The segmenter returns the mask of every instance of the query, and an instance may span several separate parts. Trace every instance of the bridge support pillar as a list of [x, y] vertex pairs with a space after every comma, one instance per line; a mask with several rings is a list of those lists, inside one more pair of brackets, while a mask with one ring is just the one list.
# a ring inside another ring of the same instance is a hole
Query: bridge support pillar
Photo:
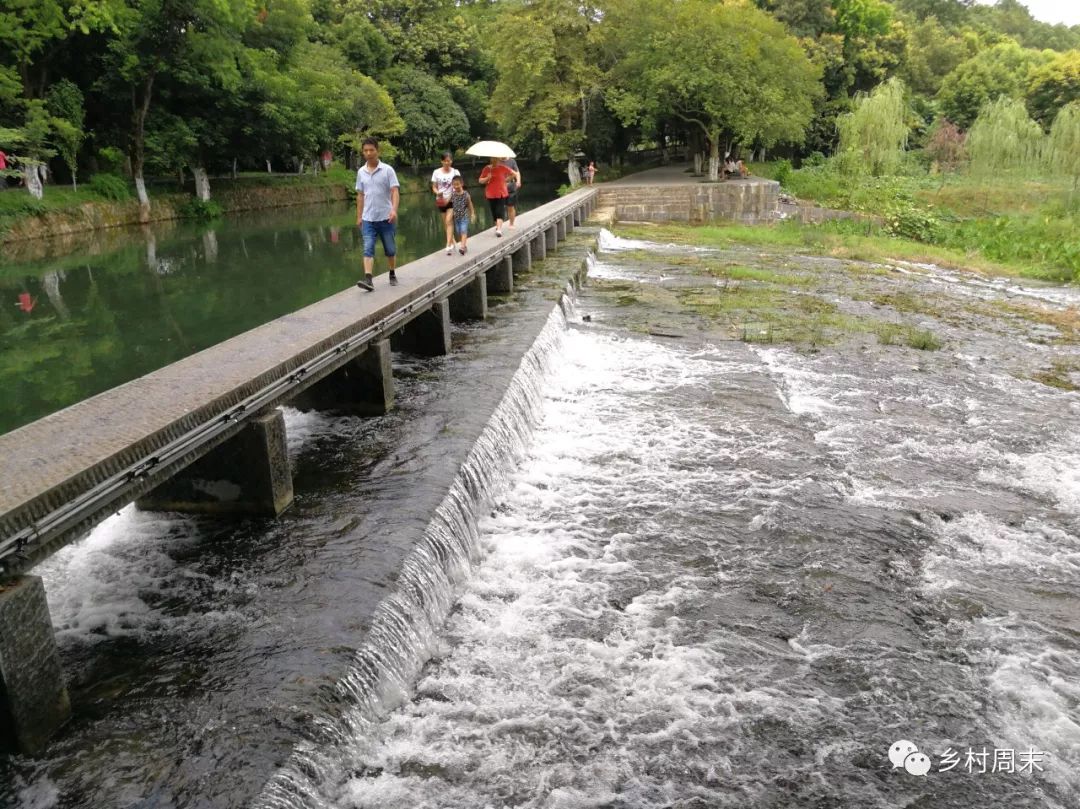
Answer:
[[568, 236], [573, 232], [575, 225], [576, 211], [573, 211], [564, 218], [564, 230], [566, 235]]
[[556, 237], [558, 241], [564, 241], [567, 235], [566, 226], [566, 217], [558, 219], [555, 225], [556, 233]]
[[451, 318], [456, 321], [480, 319], [487, 318], [487, 302], [486, 277], [485, 273], [480, 273], [472, 281], [449, 296]]
[[508, 294], [513, 292], [513, 276], [514, 258], [507, 256], [485, 272], [487, 292], [498, 294]]
[[546, 257], [546, 252], [547, 240], [546, 233], [541, 233], [531, 242], [531, 257], [536, 260], [543, 261]]
[[579, 226], [583, 223], [583, 208], [579, 207], [574, 209], [572, 217], [573, 224], [575, 228]]
[[391, 344], [395, 349], [423, 356], [441, 356], [449, 354], [451, 350], [451, 326], [450, 305], [448, 300], [444, 299], [433, 303], [429, 309], [416, 317], [391, 336]]
[[527, 242], [513, 254], [513, 267], [516, 272], [528, 272], [531, 268], [531, 242]]
[[557, 225], [553, 224], [545, 231], [546, 250], [550, 251], [554, 251], [557, 249], [558, 237], [558, 230]]
[[25, 575], [12, 580], [0, 581], [0, 751], [36, 755], [42, 753], [49, 739], [70, 716], [70, 703], [59, 660], [42, 579], [36, 576]]
[[292, 477], [288, 459], [284, 419], [279, 409], [250, 420], [238, 434], [138, 500], [136, 505], [143, 510], [163, 510], [195, 513], [248, 515], [277, 517], [291, 504], [293, 497]]
[[382, 415], [392, 409], [394, 402], [394, 388], [391, 364], [391, 348], [389, 339], [370, 344], [360, 355], [309, 388], [294, 399], [293, 404], [302, 409], [329, 410], [339, 410], [366, 416]]

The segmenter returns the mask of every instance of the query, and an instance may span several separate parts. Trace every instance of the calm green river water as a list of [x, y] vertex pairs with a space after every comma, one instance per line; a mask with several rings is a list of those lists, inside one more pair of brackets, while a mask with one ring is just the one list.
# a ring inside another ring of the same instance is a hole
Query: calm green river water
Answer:
[[[0, 401], [0, 434], [149, 372], [347, 288], [359, 277], [362, 249], [352, 204], [261, 211], [204, 225], [165, 225], [98, 235], [98, 241], [88, 240], [84, 249], [53, 259], [0, 259]], [[398, 239], [399, 261], [409, 261], [441, 248], [446, 243], [440, 221], [428, 195], [403, 197]], [[552, 189], [532, 186], [533, 194], [520, 200], [521, 213], [555, 197]], [[472, 189], [479, 219], [472, 233], [491, 226], [481, 192]], [[386, 269], [379, 248], [375, 271]]]

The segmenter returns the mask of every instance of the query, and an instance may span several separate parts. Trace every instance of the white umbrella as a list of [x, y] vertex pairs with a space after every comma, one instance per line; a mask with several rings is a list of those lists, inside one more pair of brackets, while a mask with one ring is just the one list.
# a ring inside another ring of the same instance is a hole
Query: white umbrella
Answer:
[[468, 148], [465, 154], [484, 157], [516, 158], [516, 153], [508, 146], [502, 142], [494, 141], [481, 141]]

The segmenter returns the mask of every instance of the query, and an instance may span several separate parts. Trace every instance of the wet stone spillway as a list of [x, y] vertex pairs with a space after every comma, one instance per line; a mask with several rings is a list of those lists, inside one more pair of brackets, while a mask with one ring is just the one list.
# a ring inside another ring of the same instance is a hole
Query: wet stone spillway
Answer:
[[[538, 808], [671, 809], [1070, 807], [1080, 805], [1080, 584], [1080, 398], [1034, 377], [1056, 367], [1064, 384], [1077, 357], [1069, 314], [1079, 302], [1073, 289], [1023, 286], [912, 265], [874, 266], [753, 249], [705, 251], [578, 231], [556, 260], [589, 262], [589, 284], [552, 310], [552, 288], [517, 293], [515, 316], [457, 330], [461, 354], [431, 361], [395, 354], [399, 409], [375, 420], [289, 413], [290, 450], [297, 468], [297, 504], [277, 523], [251, 521], [229, 531], [192, 519], [125, 512], [46, 564], [62, 656], [76, 676], [75, 701], [89, 706], [45, 759], [6, 764], [7, 802], [27, 806], [226, 806], [409, 809]], [[765, 311], [730, 318], [730, 293], [778, 278], [813, 324]], [[933, 765], [923, 776], [893, 765], [888, 754], [897, 741], [910, 741]]]

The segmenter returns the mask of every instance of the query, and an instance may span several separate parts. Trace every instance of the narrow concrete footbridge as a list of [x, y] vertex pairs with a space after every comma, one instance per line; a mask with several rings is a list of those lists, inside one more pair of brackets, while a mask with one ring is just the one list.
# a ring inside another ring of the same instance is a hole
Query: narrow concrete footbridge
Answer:
[[486, 316], [488, 292], [511, 293], [514, 274], [540, 260], [588, 216], [597, 203], [598, 188], [584, 188], [517, 217], [517, 227], [498, 239], [490, 229], [470, 239], [467, 256], [436, 253], [398, 267], [399, 286], [391, 287], [378, 275], [374, 293], [351, 288], [0, 437], [0, 747], [35, 754], [70, 713], [42, 581], [26, 571], [133, 500], [143, 508], [277, 516], [293, 497], [281, 404], [379, 415], [393, 406], [394, 391], [390, 360], [391, 346], [423, 355], [449, 354], [451, 320], [481, 319]]

